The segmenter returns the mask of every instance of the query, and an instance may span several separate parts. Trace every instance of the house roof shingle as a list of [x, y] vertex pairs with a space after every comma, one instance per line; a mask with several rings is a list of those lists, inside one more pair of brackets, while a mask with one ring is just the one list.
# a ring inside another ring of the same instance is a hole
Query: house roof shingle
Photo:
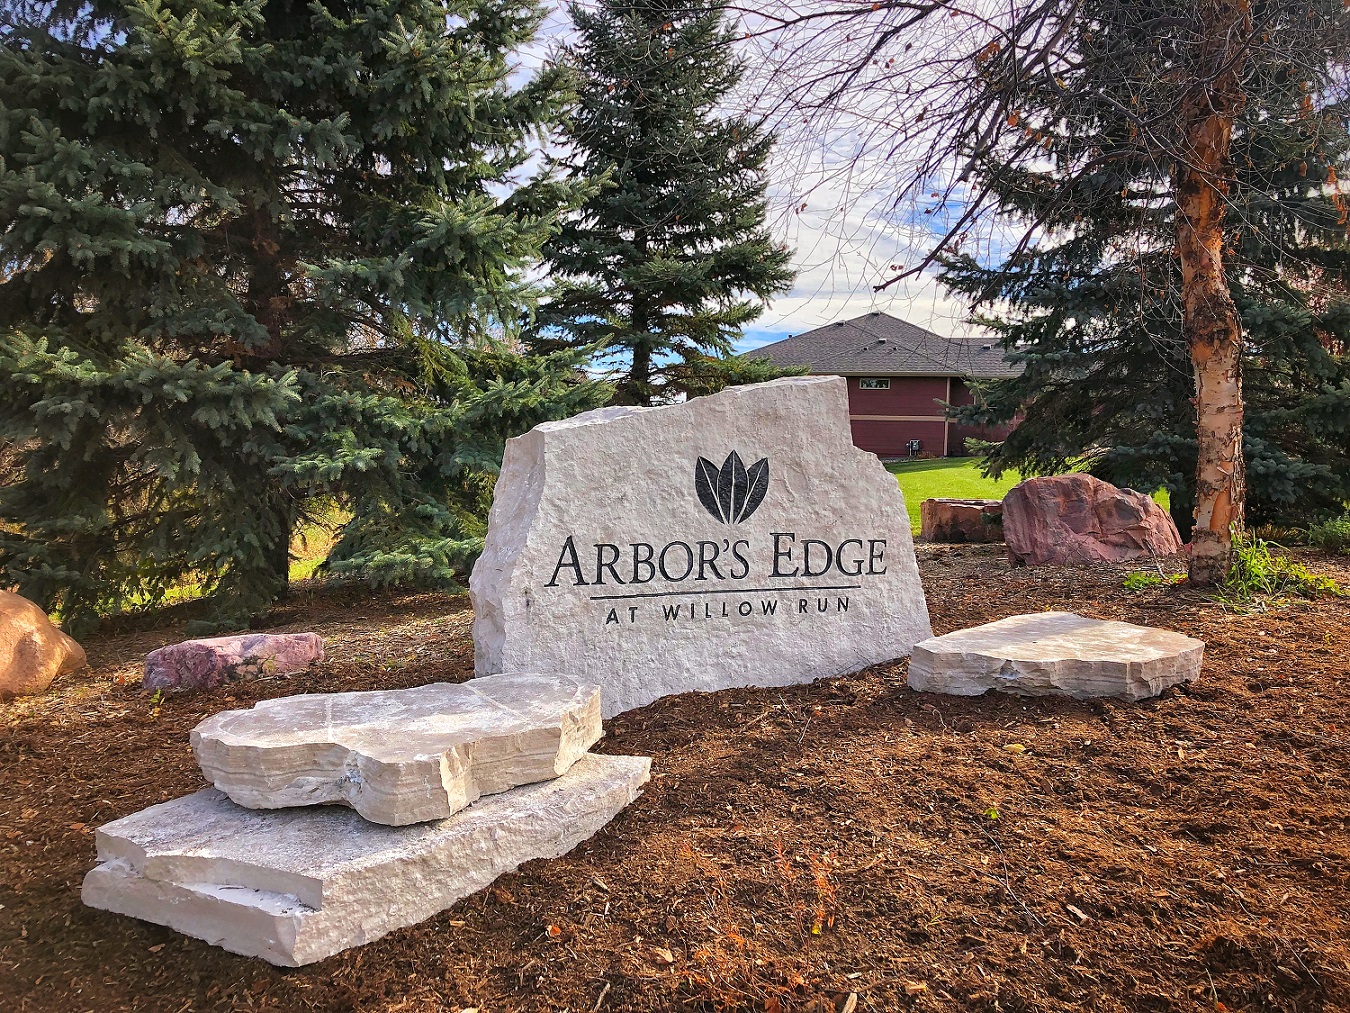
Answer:
[[960, 376], [976, 379], [995, 379], [1019, 375], [1021, 368], [1005, 359], [1002, 349], [989, 340], [945, 337], [882, 312], [873, 312], [860, 317], [831, 324], [757, 348], [746, 354], [766, 358], [779, 365], [808, 366], [813, 373], [900, 375]]

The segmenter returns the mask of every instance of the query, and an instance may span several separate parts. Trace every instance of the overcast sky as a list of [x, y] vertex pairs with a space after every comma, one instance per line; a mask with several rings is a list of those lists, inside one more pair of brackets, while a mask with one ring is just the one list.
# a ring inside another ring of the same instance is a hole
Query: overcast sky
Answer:
[[877, 293], [873, 287], [894, 273], [889, 266], [914, 261], [917, 237], [907, 237], [889, 216], [886, 195], [873, 193], [848, 195], [844, 176], [803, 187], [803, 171], [789, 159], [776, 158], [771, 165], [773, 179], [770, 224], [777, 235], [795, 250], [794, 263], [798, 273], [793, 290], [777, 299], [747, 332], [741, 351], [835, 321], [881, 310], [949, 337], [969, 333], [963, 307], [947, 297], [937, 282], [925, 277]]

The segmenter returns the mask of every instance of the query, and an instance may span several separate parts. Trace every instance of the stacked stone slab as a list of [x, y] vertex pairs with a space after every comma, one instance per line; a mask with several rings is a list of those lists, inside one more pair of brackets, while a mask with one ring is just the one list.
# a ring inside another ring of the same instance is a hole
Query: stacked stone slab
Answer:
[[249, 710], [230, 710], [206, 719], [191, 732], [192, 746], [206, 779], [240, 805], [256, 809], [330, 803], [347, 805], [372, 822], [396, 826], [448, 817], [481, 797], [564, 774], [602, 735], [599, 688], [549, 676], [525, 674], [477, 679], [465, 684], [436, 684], [403, 690], [310, 695], [262, 701]]
[[429, 917], [531, 859], [559, 857], [601, 828], [638, 795], [649, 776], [650, 758], [587, 753], [601, 735], [599, 688], [556, 677], [518, 674], [405, 690], [290, 697], [214, 716], [193, 729], [192, 741], [204, 773], [216, 786], [109, 823], [97, 831], [98, 865], [84, 878], [84, 903], [161, 924], [230, 950], [290, 967], [310, 963]]

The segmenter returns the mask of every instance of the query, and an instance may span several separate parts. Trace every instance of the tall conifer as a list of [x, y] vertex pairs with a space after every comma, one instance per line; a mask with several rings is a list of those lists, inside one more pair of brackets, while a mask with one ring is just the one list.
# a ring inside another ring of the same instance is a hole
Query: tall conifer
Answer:
[[[1033, 105], [1018, 110], [1044, 152], [1044, 163], [1033, 170], [989, 156], [972, 164], [971, 185], [990, 188], [1009, 217], [1040, 225], [1033, 243], [996, 263], [964, 256], [945, 259], [942, 280], [982, 309], [982, 318], [1026, 369], [1020, 377], [990, 384], [983, 405], [959, 411], [965, 418], [987, 422], [1021, 421], [989, 459], [995, 473], [1011, 467], [1047, 474], [1087, 459], [1090, 469], [1107, 480], [1141, 489], [1168, 488], [1177, 526], [1188, 536], [1193, 522], [1197, 449], [1194, 369], [1183, 326], [1182, 269], [1176, 252], [1177, 203], [1168, 197], [1172, 166], [1141, 143], [1136, 112], [1122, 83], [1119, 95], [1078, 90], [1091, 111], [1070, 122], [1055, 121]], [[1301, 525], [1342, 511], [1350, 496], [1350, 238], [1346, 199], [1337, 184], [1350, 158], [1345, 112], [1311, 86], [1321, 69], [1265, 57], [1247, 65], [1247, 103], [1235, 119], [1224, 262], [1227, 285], [1241, 322], [1244, 350], [1240, 368], [1245, 407], [1242, 429], [1249, 522]], [[1138, 39], [1115, 39], [1116, 24], [1103, 19], [1080, 42], [1094, 52], [1139, 51]]]
[[351, 515], [330, 561], [335, 569], [377, 580], [444, 584], [469, 563], [481, 541], [483, 505], [504, 438], [538, 421], [591, 406], [604, 396], [565, 359], [527, 361], [488, 346], [501, 321], [517, 319], [526, 296], [519, 271], [539, 253], [571, 191], [545, 177], [519, 180], [533, 137], [557, 116], [563, 97], [556, 71], [511, 87], [509, 56], [534, 34], [541, 13], [531, 0], [394, 0], [378, 4], [289, 0], [16, 3], [0, 51], [0, 435], [14, 479], [0, 491], [0, 578], [80, 627], [133, 601], [153, 601], [187, 580], [216, 595], [216, 622], [241, 624], [286, 590], [289, 536], [315, 494], [335, 495]]
[[602, 361], [620, 370], [619, 398], [640, 405], [718, 386], [718, 379], [761, 378], [762, 366], [723, 362], [743, 327], [761, 314], [764, 300], [790, 287], [789, 253], [765, 230], [765, 165], [774, 140], [753, 121], [720, 109], [742, 75], [722, 7], [707, 0], [603, 0], [594, 7], [570, 6], [580, 39], [566, 50], [564, 62], [577, 76], [579, 97], [565, 137], [572, 150], [565, 162], [577, 181], [608, 175], [608, 185], [588, 199], [547, 248], [556, 288], [539, 315], [540, 346], [600, 347]]

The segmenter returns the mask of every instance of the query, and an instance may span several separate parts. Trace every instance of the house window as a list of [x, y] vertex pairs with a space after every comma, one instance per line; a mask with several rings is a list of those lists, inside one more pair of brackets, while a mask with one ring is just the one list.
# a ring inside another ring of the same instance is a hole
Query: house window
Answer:
[[859, 388], [863, 390], [886, 390], [890, 389], [890, 378], [860, 378], [859, 383]]

